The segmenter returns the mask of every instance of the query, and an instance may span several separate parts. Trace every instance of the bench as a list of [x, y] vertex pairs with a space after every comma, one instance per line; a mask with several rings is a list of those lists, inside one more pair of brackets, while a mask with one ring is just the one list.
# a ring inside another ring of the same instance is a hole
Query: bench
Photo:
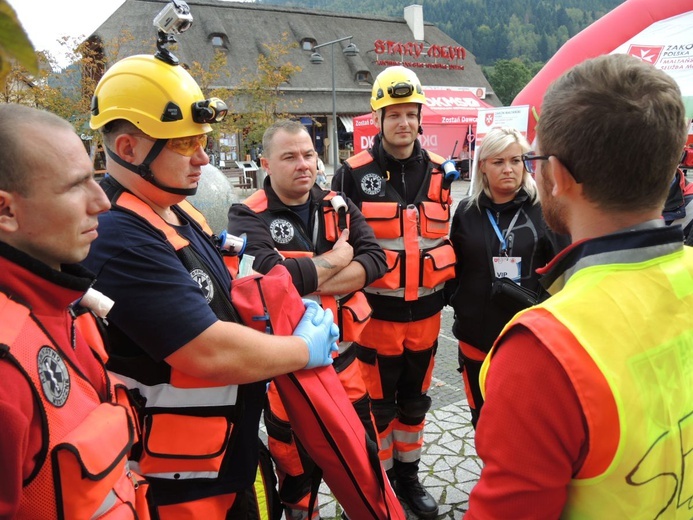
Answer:
[[252, 179], [246, 177], [243, 169], [239, 168], [225, 168], [221, 170], [229, 180], [230, 179], [233, 187], [242, 189], [244, 194], [247, 192], [245, 191], [253, 187]]

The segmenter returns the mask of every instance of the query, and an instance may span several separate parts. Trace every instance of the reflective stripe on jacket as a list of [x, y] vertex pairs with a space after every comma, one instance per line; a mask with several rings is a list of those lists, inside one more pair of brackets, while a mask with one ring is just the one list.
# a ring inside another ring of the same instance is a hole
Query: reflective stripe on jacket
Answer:
[[[104, 516], [126, 519], [149, 519], [149, 514], [145, 498], [146, 486], [137, 475], [130, 471], [127, 458], [136, 438], [136, 430], [123, 389], [119, 390], [110, 381], [104, 367], [102, 382], [89, 381], [69, 360], [46, 334], [38, 321], [28, 308], [0, 294], [0, 343], [6, 346], [2, 357], [16, 366], [32, 387], [42, 425], [43, 448], [35, 462], [35, 473], [24, 485], [18, 519], [51, 518], [68, 519], [79, 518], [90, 519]], [[108, 395], [101, 395], [95, 388], [106, 385]], [[118, 404], [118, 397], [124, 398], [123, 404]], [[97, 349], [104, 350], [101, 343]]]
[[[599, 252], [588, 257], [571, 275], [564, 287], [547, 301], [520, 314], [506, 327], [496, 344], [515, 326], [528, 327], [554, 355], [570, 378], [582, 406], [587, 428], [589, 449], [583, 465], [569, 486], [563, 518], [619, 518], [640, 519], [663, 518], [690, 519], [691, 495], [684, 469], [691, 450], [693, 435], [693, 368], [691, 360], [693, 297], [693, 250], [682, 246], [678, 231], [657, 229], [652, 235], [634, 232], [609, 239], [622, 242], [620, 250]], [[482, 389], [489, 366], [489, 355], [481, 377]], [[587, 355], [591, 363], [580, 362]], [[598, 392], [604, 387], [609, 395]], [[576, 353], [576, 345], [585, 350]]]

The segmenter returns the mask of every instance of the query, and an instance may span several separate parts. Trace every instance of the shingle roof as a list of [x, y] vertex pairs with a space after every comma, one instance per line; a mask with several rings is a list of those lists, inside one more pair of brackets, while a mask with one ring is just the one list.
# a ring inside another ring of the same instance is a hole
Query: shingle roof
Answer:
[[[370, 72], [372, 79], [385, 67], [375, 62], [383, 58], [397, 60], [397, 56], [377, 56], [374, 43], [378, 39], [404, 43], [415, 40], [404, 18], [380, 17], [356, 14], [349, 14], [218, 0], [187, 0], [195, 21], [189, 30], [177, 36], [178, 46], [174, 53], [185, 65], [197, 61], [207, 66], [215, 53], [210, 37], [217, 35], [223, 38], [228, 50], [227, 55], [231, 76], [226, 87], [236, 87], [242, 75], [239, 71], [246, 70], [256, 71], [258, 53], [265, 52], [264, 42], [279, 42], [283, 33], [287, 33], [290, 43], [312, 38], [319, 44], [353, 35], [353, 41], [361, 52], [357, 57], [345, 57], [341, 51], [348, 41], [319, 49], [324, 59], [322, 66], [310, 64], [311, 50], [292, 49], [286, 59], [302, 68], [282, 90], [287, 101], [302, 99], [300, 106], [294, 109], [291, 103], [286, 104], [288, 111], [297, 114], [326, 114], [332, 112], [332, 50], [334, 50], [337, 111], [341, 114], [360, 114], [370, 111], [369, 101], [371, 85], [356, 81], [356, 72]], [[130, 32], [135, 39], [120, 45], [117, 58], [133, 54], [154, 52], [156, 36], [153, 20], [167, 2], [163, 0], [127, 0], [93, 34], [105, 42], [115, 41], [125, 32]], [[464, 70], [444, 70], [432, 68], [414, 68], [423, 85], [485, 87], [490, 95], [491, 87], [471, 54], [467, 52], [465, 60], [452, 62], [464, 66]], [[425, 44], [456, 47], [460, 45], [432, 24], [424, 23]], [[491, 94], [486, 100], [494, 106], [501, 103]], [[438, 63], [450, 63], [444, 59]]]

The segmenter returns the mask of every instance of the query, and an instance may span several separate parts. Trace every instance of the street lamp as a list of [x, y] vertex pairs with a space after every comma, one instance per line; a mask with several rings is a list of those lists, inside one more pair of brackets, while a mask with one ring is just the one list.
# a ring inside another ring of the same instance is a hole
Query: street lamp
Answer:
[[[336, 100], [335, 65], [334, 52], [334, 45], [345, 40], [351, 40], [354, 36], [349, 36], [314, 46], [310, 59], [310, 63], [318, 65], [323, 63], [324, 59], [317, 50], [322, 47], [331, 46], [332, 70], [332, 104], [333, 130], [332, 146], [333, 152], [333, 166], [335, 173], [339, 164], [338, 135], [337, 131]], [[359, 50], [354, 43], [349, 43], [343, 50], [343, 54], [348, 57], [353, 57], [359, 54]]]

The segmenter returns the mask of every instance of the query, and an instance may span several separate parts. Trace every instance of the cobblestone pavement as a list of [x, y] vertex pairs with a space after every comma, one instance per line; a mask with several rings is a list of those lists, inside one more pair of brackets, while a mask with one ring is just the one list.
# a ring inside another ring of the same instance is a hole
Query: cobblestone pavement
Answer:
[[[474, 431], [472, 427], [461, 377], [458, 372], [457, 341], [451, 333], [454, 312], [446, 306], [442, 313], [442, 320], [435, 366], [429, 395], [432, 399], [432, 407], [428, 414], [424, 435], [424, 443], [420, 469], [421, 482], [439, 503], [439, 520], [460, 519], [467, 508], [469, 493], [480, 476], [481, 464], [474, 447]], [[324, 520], [340, 520], [342, 509], [323, 482], [319, 491], [320, 516]], [[468, 181], [456, 181], [453, 185], [452, 194], [455, 205], [466, 193], [469, 185]], [[416, 516], [405, 507], [408, 520], [416, 520]], [[331, 171], [327, 167], [328, 181], [331, 180]]]

